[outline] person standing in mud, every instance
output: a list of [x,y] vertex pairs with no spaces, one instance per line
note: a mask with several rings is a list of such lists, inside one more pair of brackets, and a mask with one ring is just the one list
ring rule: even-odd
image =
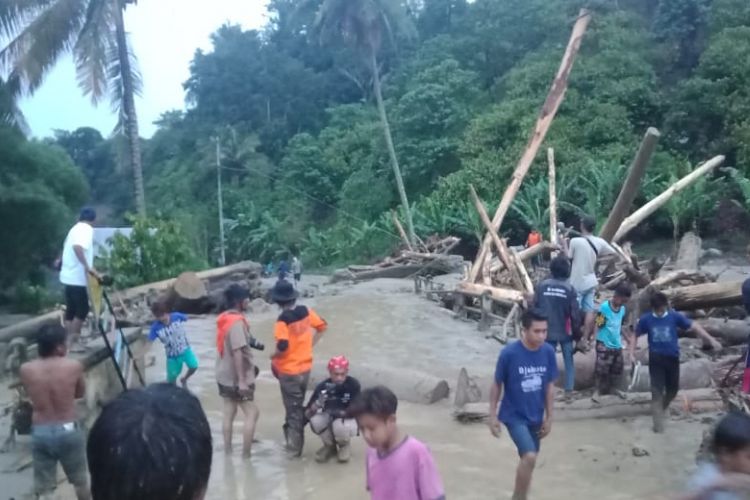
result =
[[20,368],[20,380],[33,405],[32,454],[34,477],[34,487],[37,498],[46,498],[54,493],[57,486],[57,463],[61,464],[68,481],[74,486],[78,500],[88,500],[90,496],[88,485],[86,454],[86,436],[77,419],[75,400],[84,396],[85,389],[83,365],[78,361],[67,357],[66,331],[58,324],[43,328],[37,338],[39,358],[23,364]]
[[[505,347],[501,352],[496,366],[494,382],[490,391],[489,425],[492,436],[499,437],[503,423],[507,428],[510,436],[517,448],[520,459],[516,473],[513,500],[526,500],[540,447],[540,440],[546,437],[551,431],[554,401],[554,383],[558,376],[557,366],[554,349],[546,343],[547,333],[547,319],[541,311],[533,309],[525,312],[521,319],[523,330],[521,339]],[[499,405],[501,394],[503,400]]]
[[93,208],[85,207],[80,211],[79,220],[69,231],[65,239],[60,260],[59,280],[64,285],[66,306],[65,313],[65,324],[72,353],[85,351],[81,338],[82,326],[89,312],[89,300],[87,288],[89,275],[100,280],[100,276],[93,265],[94,251],[93,239],[94,235],[93,224],[96,219],[96,213]]
[[540,283],[536,288],[534,307],[543,312],[547,318],[548,328],[546,341],[555,349],[559,343],[563,356],[565,371],[565,378],[564,387],[566,400],[571,400],[575,382],[574,351],[574,342],[580,339],[581,327],[581,317],[575,290],[567,281],[570,273],[570,263],[566,256],[559,255],[550,261],[551,276]]
[[616,254],[615,249],[603,239],[593,235],[596,225],[596,218],[586,215],[581,218],[580,226],[581,236],[572,238],[569,243],[568,256],[571,260],[570,284],[576,289],[580,309],[584,315],[584,326],[583,337],[590,345],[595,332],[594,324],[595,310],[595,294],[598,281],[596,274],[596,267],[597,259],[608,254]]
[[[664,432],[665,411],[676,396],[679,389],[680,367],[680,352],[677,329],[694,330],[703,341],[713,349],[718,350],[722,348],[721,344],[715,339],[698,323],[691,320],[682,314],[669,308],[668,297],[662,292],[655,292],[650,299],[651,310],[640,317],[636,329],[636,335],[647,335],[649,348],[649,368],[652,402],[653,429],[656,434]],[[633,360],[635,346],[635,342],[630,342],[630,356]]]
[[350,440],[357,432],[357,424],[355,419],[348,417],[347,411],[351,403],[360,393],[360,384],[358,380],[348,375],[349,371],[349,360],[343,356],[337,356],[330,359],[327,366],[329,373],[329,378],[319,383],[315,389],[306,407],[306,416],[314,433],[320,436],[324,446],[316,453],[315,460],[323,464],[336,455],[339,463],[346,463],[351,459]]
[[297,256],[293,256],[291,262],[291,270],[294,280],[295,285],[296,287],[301,280],[302,274],[302,264],[300,260]]
[[283,426],[287,450],[292,458],[301,456],[304,443],[305,410],[304,401],[313,360],[313,348],[327,328],[327,323],[317,315],[315,311],[305,306],[295,304],[298,294],[291,283],[280,279],[275,285],[271,292],[272,301],[278,304],[282,311],[275,324],[274,335],[276,346],[275,352],[271,356],[273,373],[279,380],[281,394],[286,413],[285,422]]
[[[185,314],[177,312],[170,312],[165,300],[158,300],[150,307],[155,320],[152,324],[149,333],[148,340],[151,344],[158,339],[164,346],[166,356],[167,382],[175,384],[179,377],[182,388],[187,388],[188,379],[198,370],[198,359],[191,347],[185,331],[185,324],[188,318]],[[188,369],[184,376],[180,377],[184,364]]]
[[625,327],[624,323],[627,313],[625,304],[629,301],[632,292],[628,284],[622,283],[617,286],[611,299],[602,303],[596,315],[595,322],[597,330],[596,340],[595,381],[595,390],[592,400],[597,403],[599,395],[606,395],[613,391],[620,397],[625,398],[625,394],[617,388],[624,366],[622,337],[626,337],[629,347],[629,353],[633,352],[636,342],[635,337],[632,333],[632,327]]
[[232,451],[233,424],[239,406],[244,415],[242,453],[244,458],[250,458],[255,429],[259,416],[259,410],[254,402],[255,380],[258,372],[250,347],[260,350],[265,346],[250,334],[250,327],[245,314],[249,304],[249,291],[238,284],[231,284],[225,292],[225,302],[228,309],[217,317],[216,347],[218,355],[216,359],[216,377],[219,394],[223,400],[223,422],[222,427],[225,451],[229,455]]

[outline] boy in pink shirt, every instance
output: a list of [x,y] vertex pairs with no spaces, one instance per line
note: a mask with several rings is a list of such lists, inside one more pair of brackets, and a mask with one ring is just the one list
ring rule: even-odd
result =
[[382,385],[365,390],[358,396],[349,408],[349,415],[356,418],[365,440],[369,446],[366,459],[367,487],[372,500],[445,500],[445,495],[441,480],[430,452],[423,443],[412,437],[403,435],[399,430],[396,421],[397,399],[393,392]]

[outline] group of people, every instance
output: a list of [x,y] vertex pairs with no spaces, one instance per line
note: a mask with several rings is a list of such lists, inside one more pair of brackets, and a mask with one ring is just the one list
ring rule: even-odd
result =
[[291,275],[295,284],[299,283],[302,278],[302,262],[296,255],[292,255],[290,260],[282,259],[279,261],[278,268],[275,267],[273,262],[269,261],[263,268],[263,273],[265,277],[272,277],[275,273],[281,281],[282,280],[286,279]]
[[[56,488],[56,465],[60,462],[79,499],[200,499],[205,495],[211,466],[212,445],[210,429],[199,401],[185,389],[199,365],[184,330],[187,317],[158,300],[151,308],[155,318],[147,339],[163,342],[167,359],[167,383],[125,392],[105,407],[86,437],[76,418],[74,401],[85,393],[82,364],[66,356],[69,343],[85,314],[77,293],[66,286],[66,296],[75,311],[66,317],[67,332],[58,326],[45,327],[38,336],[39,358],[23,365],[19,375],[33,406],[32,450],[36,493],[43,496]],[[664,432],[665,411],[679,390],[679,330],[693,329],[712,348],[721,345],[696,323],[671,308],[664,293],[652,294],[651,307],[631,328],[626,319],[631,290],[624,284],[617,287],[612,298],[595,307],[596,261],[600,254],[616,252],[607,242],[593,235],[595,220],[583,218],[580,236],[563,245],[563,251],[550,262],[550,277],[540,282],[528,309],[521,315],[522,337],[500,352],[490,393],[490,432],[500,437],[504,425],[519,454],[513,500],[526,500],[542,440],[552,431],[557,373],[556,349],[559,344],[563,356],[565,398],[571,399],[575,383],[575,342],[585,347],[595,340],[596,360],[594,401],[607,392],[618,394],[625,356],[633,360],[638,335],[648,336],[654,432]],[[297,303],[298,294],[292,283],[279,279],[270,295],[281,311],[274,326],[274,344],[270,354],[272,374],[277,378],[286,415],[283,430],[285,449],[292,458],[302,455],[306,425],[321,438],[322,446],[314,455],[318,462],[351,460],[350,440],[359,433],[370,447],[366,454],[367,488],[374,500],[440,500],[446,497],[434,460],[424,444],[400,431],[396,420],[397,397],[382,385],[362,390],[357,379],[349,375],[349,359],[340,355],[328,360],[329,377],[318,384],[305,404],[314,351],[328,324],[311,308]],[[259,411],[254,401],[256,378],[259,372],[252,350],[264,351],[266,346],[252,335],[247,315],[250,294],[246,288],[232,284],[225,292],[226,310],[216,318],[216,382],[223,404],[222,430],[225,453],[232,454],[233,424],[239,409],[244,413],[242,455],[250,457]],[[744,498],[739,491],[747,492],[750,474],[750,416],[730,413],[715,427],[713,442],[714,463],[700,468],[685,500]],[[85,238],[69,235],[71,252],[63,254],[63,266],[75,258],[77,274],[96,276],[86,252]],[[81,223],[90,225],[91,214],[82,212]]]

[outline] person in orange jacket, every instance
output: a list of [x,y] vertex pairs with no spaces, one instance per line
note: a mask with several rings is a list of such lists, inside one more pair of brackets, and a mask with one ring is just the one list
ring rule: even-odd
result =
[[304,443],[304,428],[306,423],[304,401],[313,360],[313,347],[319,341],[328,324],[310,308],[296,303],[298,294],[291,283],[280,279],[271,291],[272,301],[278,304],[282,310],[275,325],[274,336],[276,344],[275,352],[271,356],[273,373],[278,378],[283,402],[286,412],[285,422],[283,426],[287,450],[293,458],[301,455]]
[[[530,248],[536,245],[541,243],[543,239],[542,235],[537,228],[533,227],[527,237],[525,245],[526,248]],[[535,268],[541,264],[541,254],[535,256],[532,260],[532,264]]]

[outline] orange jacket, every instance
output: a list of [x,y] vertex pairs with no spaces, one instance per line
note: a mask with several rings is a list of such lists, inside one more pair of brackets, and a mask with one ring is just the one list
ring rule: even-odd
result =
[[220,357],[223,357],[225,348],[225,339],[227,334],[233,325],[238,321],[243,321],[246,328],[249,329],[249,323],[244,315],[236,311],[230,310],[222,313],[217,317],[217,327],[216,346]]
[[272,366],[275,373],[289,375],[297,375],[310,371],[312,367],[313,355],[313,340],[315,332],[323,332],[327,327],[327,323],[322,319],[311,309],[304,306],[297,306],[293,309],[284,311],[279,317],[275,325],[274,334],[276,342],[287,341],[288,345],[287,349],[273,359]]
[[531,247],[538,244],[542,242],[542,236],[540,232],[536,231],[533,231],[529,233],[526,243],[526,246],[530,248]]

